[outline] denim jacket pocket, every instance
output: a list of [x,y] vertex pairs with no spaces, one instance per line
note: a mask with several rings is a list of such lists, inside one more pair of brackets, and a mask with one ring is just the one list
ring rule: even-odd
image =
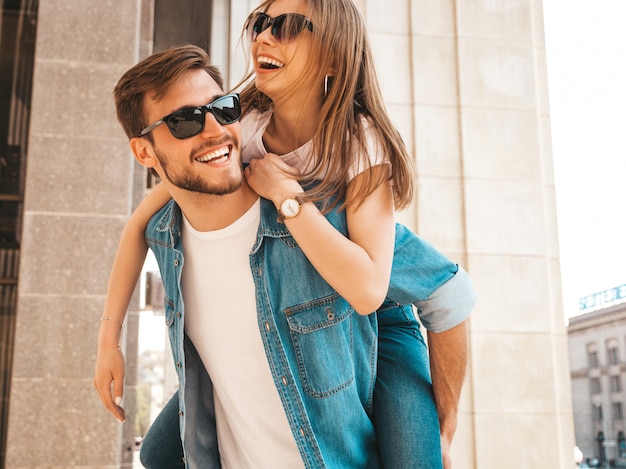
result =
[[353,355],[353,331],[352,318],[354,310],[341,296],[335,294],[330,296],[285,309],[285,311],[304,391],[315,398],[324,398],[337,393],[353,383],[355,378]]

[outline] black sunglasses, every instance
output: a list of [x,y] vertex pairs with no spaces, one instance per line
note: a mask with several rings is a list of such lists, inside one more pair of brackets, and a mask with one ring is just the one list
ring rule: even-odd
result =
[[261,12],[254,12],[248,19],[245,27],[249,41],[254,42],[261,33],[266,29],[271,26],[271,33],[278,42],[287,43],[294,41],[306,28],[313,32],[314,25],[306,16],[295,13],[291,13],[283,14],[273,18]]
[[224,125],[232,124],[240,119],[241,115],[241,108],[238,94],[233,93],[222,96],[203,106],[183,108],[164,117],[143,129],[138,136],[144,136],[158,126],[165,123],[174,137],[178,139],[185,139],[190,138],[198,134],[204,129],[205,123],[205,116],[207,112],[211,113],[219,124]]

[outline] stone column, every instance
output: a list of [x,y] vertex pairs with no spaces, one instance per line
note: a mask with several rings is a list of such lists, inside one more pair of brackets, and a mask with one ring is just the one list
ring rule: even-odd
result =
[[[17,324],[9,418],[7,468],[48,467],[115,468],[130,464],[128,448],[132,447],[133,420],[121,425],[104,409],[92,385],[97,335],[109,271],[122,228],[131,210],[134,190],[133,160],[128,149],[128,142],[115,118],[112,90],[122,73],[139,60],[141,2],[124,0],[97,1],[69,0],[63,1],[39,0],[39,8],[31,128],[26,178],[26,194],[18,297]],[[134,366],[127,368],[126,406],[130,416],[134,415]],[[127,347],[129,364],[136,349],[136,334],[130,332]],[[136,324],[136,318],[130,318],[129,324]]]
[[470,321],[470,364],[462,398],[459,426],[452,453],[456,469],[504,467],[547,467],[568,469],[573,466],[574,435],[565,325],[561,298],[554,183],[541,0],[394,0],[389,2],[363,1],[387,106],[416,158],[420,191],[414,209],[402,214],[403,220],[470,272],[480,297]]

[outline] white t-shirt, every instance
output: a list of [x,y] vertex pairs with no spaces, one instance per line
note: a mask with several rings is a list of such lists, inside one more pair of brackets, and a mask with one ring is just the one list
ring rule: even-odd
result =
[[[272,113],[271,109],[262,113],[255,109],[250,109],[246,115],[242,117],[241,122],[242,148],[241,153],[243,162],[248,163],[251,159],[264,157],[268,152],[263,143],[263,135],[271,119]],[[360,153],[358,157],[353,159],[352,166],[348,178],[348,182],[366,169],[385,163],[389,164],[391,172],[391,167],[380,142],[372,130],[367,119],[362,118],[366,136],[366,142],[365,151]],[[314,168],[314,160],[312,139],[293,151],[280,157],[291,166],[299,169],[302,175]],[[369,160],[369,164],[365,163]]]
[[260,219],[260,203],[258,200],[249,211],[231,225],[223,229],[209,232],[198,232],[183,217],[182,236],[185,252],[185,261],[182,273],[182,285],[185,304],[185,331],[195,346],[205,367],[213,382],[218,441],[222,467],[238,469],[282,468],[289,469],[304,467],[271,374],[258,327],[254,284],[249,262],[249,254],[255,241]]

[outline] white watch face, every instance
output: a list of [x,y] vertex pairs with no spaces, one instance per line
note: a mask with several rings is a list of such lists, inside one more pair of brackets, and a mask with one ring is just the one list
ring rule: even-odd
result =
[[296,199],[290,198],[284,201],[281,206],[281,211],[284,217],[292,217],[296,216],[299,212],[300,206],[299,202]]

